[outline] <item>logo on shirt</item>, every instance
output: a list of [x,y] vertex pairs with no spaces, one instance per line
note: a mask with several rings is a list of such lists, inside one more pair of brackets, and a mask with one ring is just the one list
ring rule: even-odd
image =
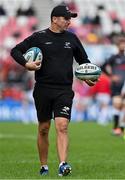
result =
[[38,32],[40,33],[46,33],[46,31],[44,30],[40,31]]
[[48,45],[52,44],[52,42],[45,42],[46,45]]
[[65,42],[64,47],[65,48],[71,48],[71,43],[69,42]]

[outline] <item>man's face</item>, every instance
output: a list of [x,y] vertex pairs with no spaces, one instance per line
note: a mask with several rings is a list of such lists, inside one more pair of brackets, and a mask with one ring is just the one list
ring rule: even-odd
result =
[[71,22],[71,18],[59,17],[55,17],[54,20],[55,25],[56,23],[57,28],[61,29],[60,30],[60,31],[67,30]]
[[119,43],[118,47],[120,51],[125,51],[125,42],[120,42],[122,43]]

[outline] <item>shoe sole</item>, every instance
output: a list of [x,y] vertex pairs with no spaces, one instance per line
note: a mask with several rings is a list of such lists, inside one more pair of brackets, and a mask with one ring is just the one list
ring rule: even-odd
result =
[[49,174],[47,173],[43,173],[39,175],[43,176],[47,176]]
[[62,176],[66,176],[70,174],[71,174],[71,168],[67,167],[68,168],[65,168],[63,173],[57,175]]
[[47,172],[43,172],[39,174],[42,176],[45,176],[49,174],[48,170]]

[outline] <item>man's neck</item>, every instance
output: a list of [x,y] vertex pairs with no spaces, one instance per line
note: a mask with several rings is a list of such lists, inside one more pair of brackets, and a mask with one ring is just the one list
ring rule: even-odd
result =
[[53,32],[56,33],[62,33],[63,31],[56,27],[57,26],[51,25],[49,29]]
[[121,55],[125,55],[125,51],[120,51],[119,54]]

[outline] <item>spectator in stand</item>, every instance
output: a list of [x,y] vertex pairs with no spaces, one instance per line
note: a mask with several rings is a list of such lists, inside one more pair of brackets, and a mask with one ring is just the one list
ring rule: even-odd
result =
[[123,128],[121,127],[119,127],[119,119],[121,111],[122,103],[121,94],[121,90],[123,86],[125,77],[125,38],[123,37],[119,37],[117,42],[118,52],[117,54],[113,55],[103,64],[102,69],[102,70],[108,74],[111,79],[111,86],[112,102],[114,107],[113,120],[114,120],[113,133],[115,135],[121,135],[123,130]]

